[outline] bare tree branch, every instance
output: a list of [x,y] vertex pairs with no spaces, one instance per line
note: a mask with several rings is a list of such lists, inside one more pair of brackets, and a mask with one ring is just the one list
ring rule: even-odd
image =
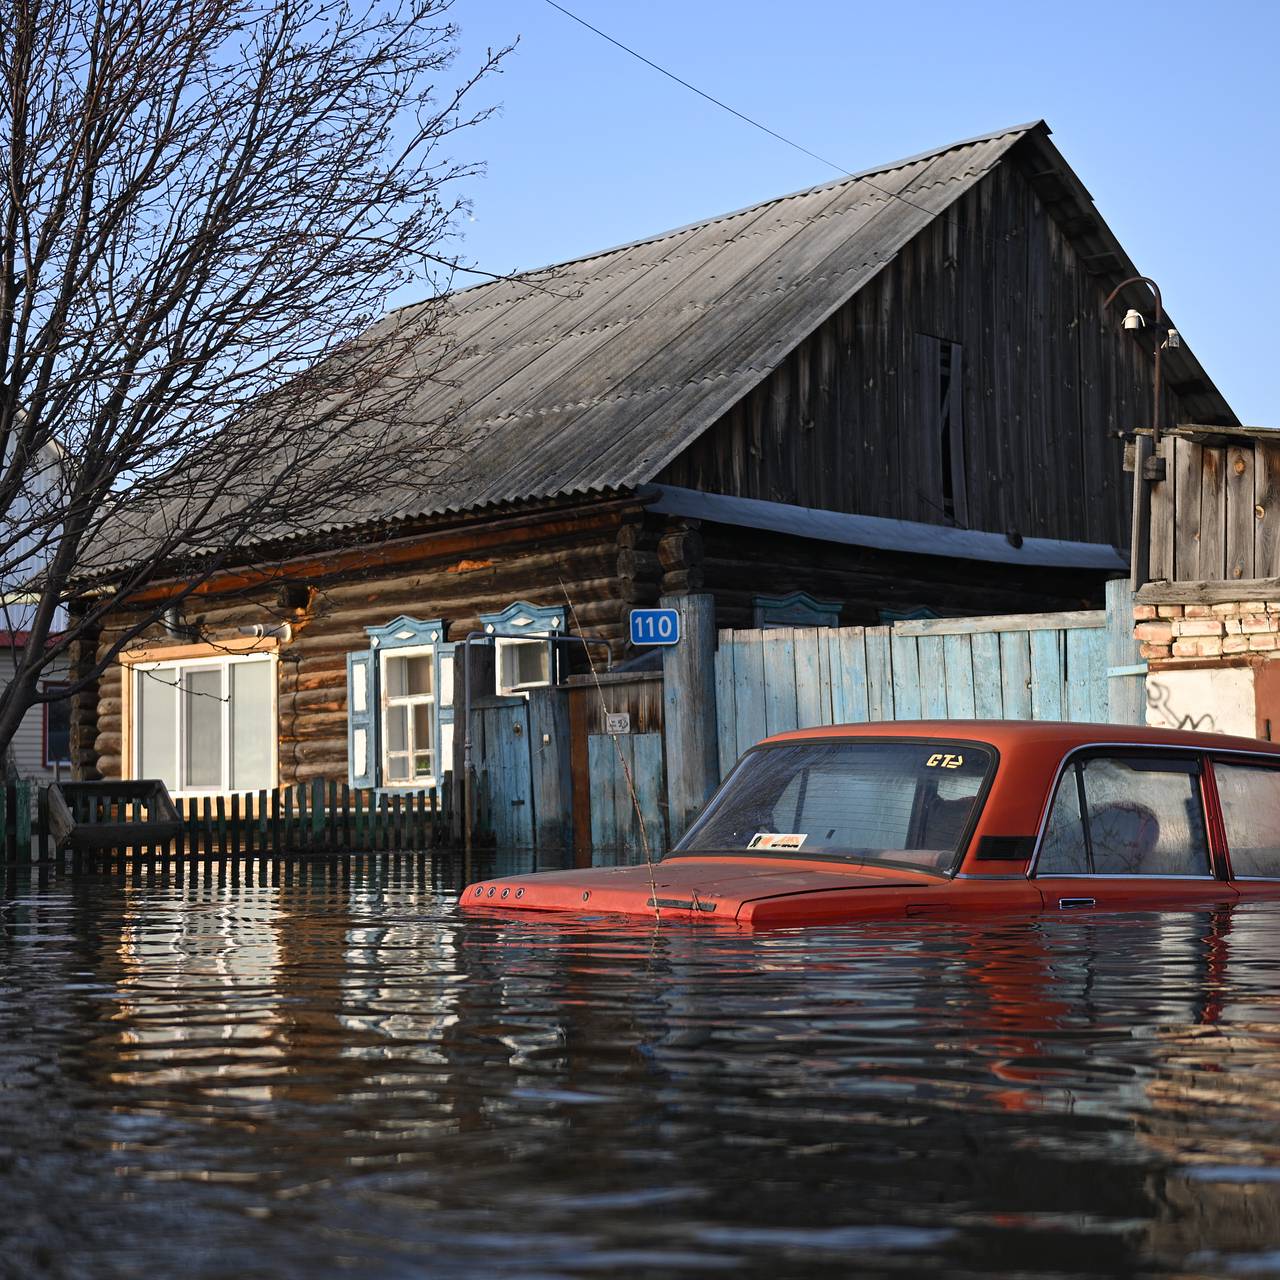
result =
[[[44,699],[39,678],[80,635],[93,635],[118,601],[164,576],[188,579],[178,603],[252,540],[284,540],[300,527],[366,520],[387,484],[437,483],[446,460],[400,428],[421,384],[444,377],[451,349],[437,337],[440,314],[433,273],[458,264],[447,248],[464,205],[457,188],[477,167],[448,154],[456,136],[488,115],[468,104],[507,50],[492,51],[465,76],[452,76],[457,34],[448,0],[12,0],[0,10],[0,611],[27,633],[0,697],[0,748],[10,742],[26,708]],[[423,285],[429,301],[373,323],[389,293],[411,281]],[[86,600],[68,631],[55,625],[72,592],[97,576],[111,588]],[[131,617],[116,650],[160,617],[159,606]],[[70,692],[96,679],[110,652],[79,672]]]

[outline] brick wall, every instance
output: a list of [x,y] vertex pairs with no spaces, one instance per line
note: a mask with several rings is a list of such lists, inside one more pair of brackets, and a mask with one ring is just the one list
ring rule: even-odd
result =
[[1280,602],[1244,601],[1210,605],[1135,605],[1135,636],[1140,641],[1142,655],[1152,667],[1175,666],[1179,661],[1256,654],[1267,657],[1280,650]]

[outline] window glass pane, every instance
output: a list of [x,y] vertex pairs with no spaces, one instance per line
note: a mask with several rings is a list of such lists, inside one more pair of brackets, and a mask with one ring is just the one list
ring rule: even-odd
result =
[[70,740],[71,702],[68,697],[45,704],[45,763],[50,764],[70,762]]
[[407,692],[411,695],[430,695],[433,690],[433,660],[430,654],[409,657],[405,660]]
[[420,703],[413,706],[414,757],[414,778],[432,776],[435,710],[433,703]]
[[274,737],[274,725],[272,715],[271,663],[267,661],[236,662],[230,665],[232,733],[231,788],[237,790],[254,790],[267,789],[273,785],[271,762]]
[[1071,765],[1064,772],[1049,817],[1037,864],[1037,875],[1070,875],[1085,874],[1089,871],[1079,803],[1077,765]]
[[1280,877],[1280,770],[1215,763],[1215,769],[1233,876]]
[[177,685],[178,674],[175,667],[161,667],[137,672],[135,689],[137,705],[134,710],[134,730],[138,737],[138,772],[143,779],[161,779],[171,789],[178,789],[176,725]]
[[388,657],[385,662],[386,682],[386,695],[392,698],[405,696],[407,689],[407,680],[406,659],[402,657]]
[[408,707],[403,704],[386,708],[386,748],[388,752],[407,752],[409,748],[408,737]]
[[222,784],[223,740],[223,670],[216,667],[189,667],[182,673],[183,713],[185,721],[186,788],[219,788]]
[[991,763],[989,751],[969,744],[944,746],[871,741],[853,743],[813,744],[766,748],[746,755],[714,802],[678,846],[681,852],[703,851],[742,852],[750,849],[843,855],[860,862],[881,862],[942,870],[954,865]]
[[550,656],[548,643],[544,641],[509,642],[502,646],[502,688],[514,688],[548,684],[550,680]]
[[434,745],[434,704],[428,703],[420,703],[413,706],[414,742],[416,750],[429,749]]
[[1095,758],[1084,764],[1085,797],[1095,874],[1209,875],[1208,851],[1197,775],[1174,767],[1163,771],[1155,760],[1138,764],[1121,759]]
[[388,782],[408,781],[409,761],[408,755],[388,755],[387,764],[387,772]]

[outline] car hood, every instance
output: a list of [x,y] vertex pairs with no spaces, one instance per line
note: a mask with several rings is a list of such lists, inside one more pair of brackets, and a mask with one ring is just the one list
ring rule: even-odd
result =
[[926,889],[943,882],[936,877],[885,867],[799,863],[780,860],[690,856],[636,866],[536,873],[477,882],[464,889],[459,901],[466,909],[490,908],[506,911],[551,911],[681,917],[708,922],[739,920],[750,903],[799,895],[844,896],[852,891]]

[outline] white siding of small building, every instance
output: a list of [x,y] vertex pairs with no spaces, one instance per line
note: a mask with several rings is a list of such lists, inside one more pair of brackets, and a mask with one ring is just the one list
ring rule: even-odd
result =
[[[20,725],[14,740],[14,753],[19,776],[26,779],[52,780],[55,775],[54,769],[45,767],[43,762],[44,740],[44,705],[40,704],[28,710]],[[65,661],[59,660],[48,672],[46,679],[55,682],[65,677],[67,668]],[[70,778],[70,767],[63,767],[62,778]]]

